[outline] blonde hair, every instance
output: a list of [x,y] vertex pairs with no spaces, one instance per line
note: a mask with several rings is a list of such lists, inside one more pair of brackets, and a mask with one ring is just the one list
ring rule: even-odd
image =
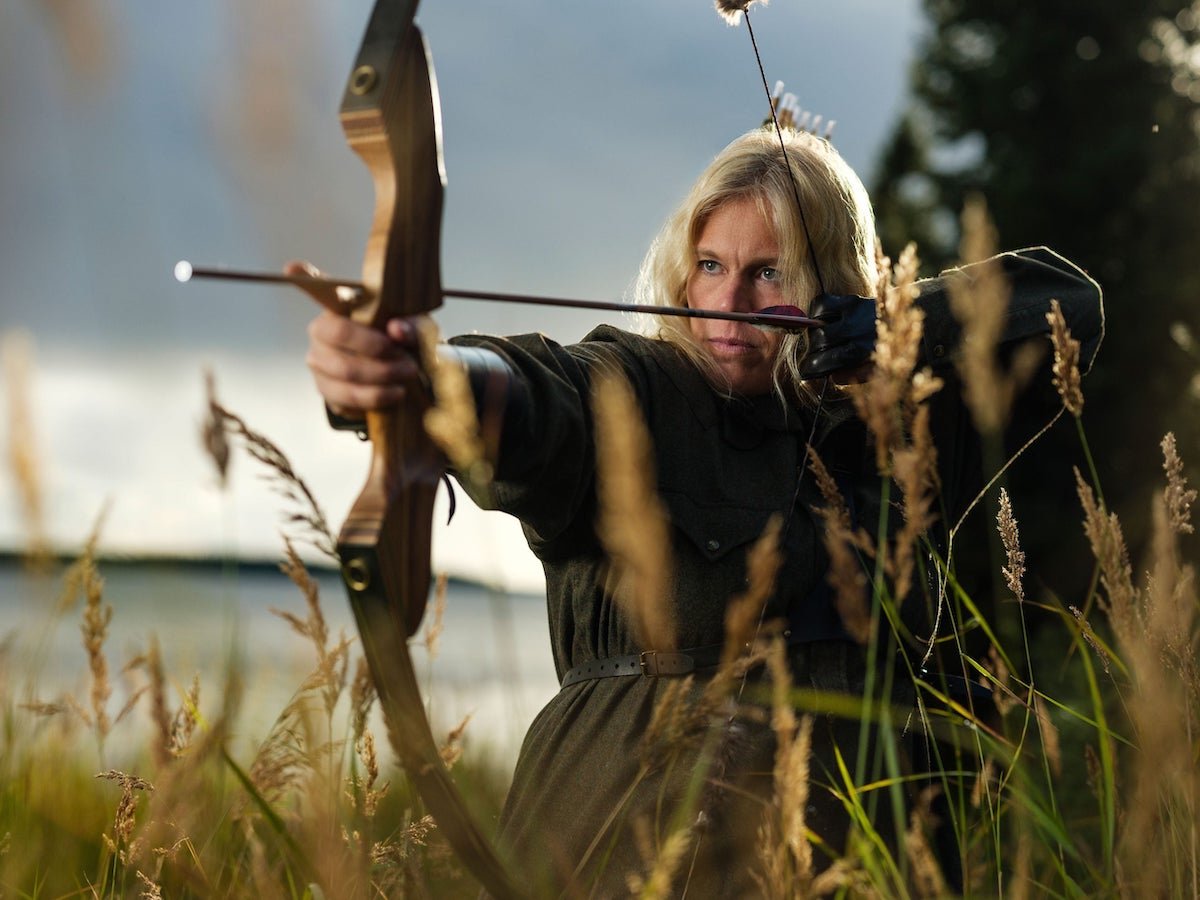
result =
[[[742,136],[725,148],[700,176],[681,205],[667,221],[645,256],[635,287],[635,300],[641,304],[686,307],[687,282],[697,262],[696,241],[710,215],[729,202],[746,198],[754,199],[762,213],[773,223],[780,250],[779,266],[788,302],[805,309],[818,293],[871,296],[876,282],[876,231],[869,197],[860,179],[827,141],[807,133],[785,129],[782,135],[788,161],[781,154],[779,137],[773,128],[761,128]],[[782,401],[811,395],[800,379],[800,364],[809,347],[805,331],[785,333],[772,373],[774,389]],[[653,315],[648,334],[677,346],[719,385],[723,377],[703,348],[694,339],[686,319]],[[804,225],[812,240],[820,276],[814,270]],[[797,193],[803,210],[804,223],[797,207]]]

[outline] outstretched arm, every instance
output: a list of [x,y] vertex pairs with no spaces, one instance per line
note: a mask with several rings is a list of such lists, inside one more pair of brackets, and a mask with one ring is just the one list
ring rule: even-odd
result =
[[[967,286],[977,278],[982,267],[998,261],[1012,292],[997,345],[1000,351],[1026,339],[1050,333],[1045,316],[1053,299],[1057,299],[1074,337],[1081,342],[1081,361],[1084,372],[1090,368],[1103,335],[1104,319],[1100,287],[1085,272],[1051,250],[1043,247],[1009,252],[977,264],[950,270],[934,278],[919,282],[920,296],[917,302],[927,315],[918,366],[930,365],[939,370],[953,363],[959,350],[962,326],[949,307],[952,287]],[[813,302],[811,314],[827,323],[810,331],[810,352],[801,365],[806,379],[861,372],[870,362],[875,342],[875,301],[856,297],[824,296]]]

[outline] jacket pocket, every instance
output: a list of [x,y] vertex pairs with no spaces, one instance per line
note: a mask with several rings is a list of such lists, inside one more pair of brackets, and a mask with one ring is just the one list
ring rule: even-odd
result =
[[661,495],[669,514],[672,525],[710,562],[719,562],[740,547],[744,558],[745,548],[761,535],[774,510],[724,504],[706,504],[687,493],[664,490]]

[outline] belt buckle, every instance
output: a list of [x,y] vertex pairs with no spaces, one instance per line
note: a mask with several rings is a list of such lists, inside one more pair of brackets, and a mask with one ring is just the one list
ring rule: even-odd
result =
[[655,677],[687,674],[695,670],[695,660],[687,653],[660,651],[642,651],[639,657],[642,674],[647,677]]

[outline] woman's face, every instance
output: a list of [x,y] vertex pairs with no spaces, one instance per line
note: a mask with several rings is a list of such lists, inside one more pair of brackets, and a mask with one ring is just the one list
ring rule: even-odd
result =
[[[696,261],[686,285],[687,305],[695,309],[749,313],[785,303],[781,275],[778,269],[779,248],[774,229],[753,198],[739,198],[720,206],[710,215],[699,233],[694,250]],[[736,392],[749,396],[770,392],[772,385],[771,372],[782,338],[781,332],[761,328],[747,323],[710,319],[689,319],[691,334],[710,355]]]

